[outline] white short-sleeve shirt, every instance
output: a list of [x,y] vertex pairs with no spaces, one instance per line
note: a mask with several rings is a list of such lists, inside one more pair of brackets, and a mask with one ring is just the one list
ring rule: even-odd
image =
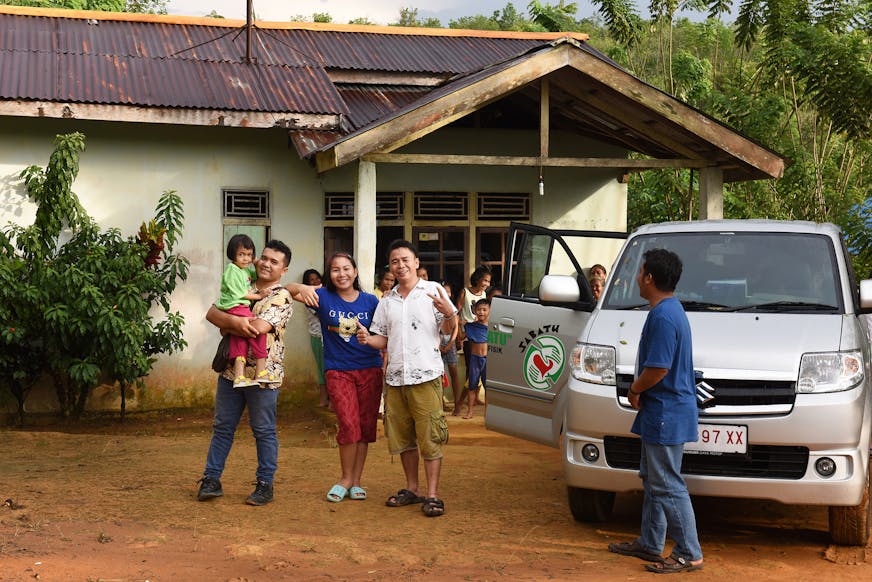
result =
[[444,370],[440,349],[439,328],[445,316],[435,308],[433,301],[427,294],[447,297],[446,291],[438,283],[419,279],[418,283],[404,299],[400,294],[397,287],[384,294],[374,314],[369,332],[387,337],[388,364],[385,377],[386,383],[391,386],[399,386],[420,384],[442,376]]

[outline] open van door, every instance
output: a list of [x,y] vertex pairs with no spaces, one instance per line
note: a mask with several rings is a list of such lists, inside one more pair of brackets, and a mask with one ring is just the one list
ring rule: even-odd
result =
[[569,380],[570,368],[568,359],[595,306],[586,271],[593,264],[611,265],[627,235],[623,233],[569,230],[555,230],[512,222],[508,235],[503,287],[504,295],[492,298],[488,344],[486,425],[488,429],[548,445],[559,447],[563,415],[561,393]]

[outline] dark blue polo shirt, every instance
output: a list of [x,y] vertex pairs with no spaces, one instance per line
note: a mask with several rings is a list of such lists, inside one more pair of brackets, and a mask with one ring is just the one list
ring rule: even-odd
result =
[[674,296],[661,301],[649,313],[643,328],[638,350],[636,371],[637,375],[645,368],[665,368],[669,371],[660,382],[642,393],[640,401],[641,409],[637,414],[631,429],[634,434],[639,434],[643,441],[654,444],[673,445],[696,441],[698,437],[698,413],[695,395],[695,381],[692,356],[692,342],[690,325],[681,303]]

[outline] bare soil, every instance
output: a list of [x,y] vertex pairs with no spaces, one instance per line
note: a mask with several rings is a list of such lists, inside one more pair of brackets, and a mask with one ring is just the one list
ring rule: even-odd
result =
[[[256,462],[253,440],[244,419],[223,477],[224,497],[201,503],[194,499],[210,436],[210,414],[203,412],[132,415],[122,426],[117,420],[91,419],[75,425],[57,424],[0,430],[0,500],[11,500],[0,507],[0,581],[64,580],[85,581],[201,580],[218,581],[302,580],[619,580],[650,579],[643,562],[606,552],[608,542],[633,539],[638,530],[641,496],[619,495],[615,518],[604,524],[576,524],[568,511],[559,451],[486,431],[479,408],[473,420],[449,417],[451,438],[446,450],[441,489],[447,513],[439,518],[426,518],[417,506],[387,508],[383,501],[404,484],[399,459],[388,455],[383,437],[371,449],[364,480],[370,499],[329,504],[323,497],[339,474],[332,415],[307,409],[279,418],[280,461],[275,502],[263,507],[248,507],[243,501],[251,491]],[[691,575],[695,580],[872,580],[872,566],[865,561],[869,548],[841,548],[828,545],[826,509],[716,498],[694,499],[707,566]]]

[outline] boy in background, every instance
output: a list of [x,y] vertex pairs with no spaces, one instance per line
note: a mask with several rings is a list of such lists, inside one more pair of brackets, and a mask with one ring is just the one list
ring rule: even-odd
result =
[[487,345],[490,308],[490,302],[487,298],[476,301],[472,308],[476,320],[466,323],[466,332],[470,353],[468,376],[469,380],[468,401],[468,409],[463,418],[468,419],[473,418],[473,410],[478,394],[479,381],[484,387],[486,383]]

